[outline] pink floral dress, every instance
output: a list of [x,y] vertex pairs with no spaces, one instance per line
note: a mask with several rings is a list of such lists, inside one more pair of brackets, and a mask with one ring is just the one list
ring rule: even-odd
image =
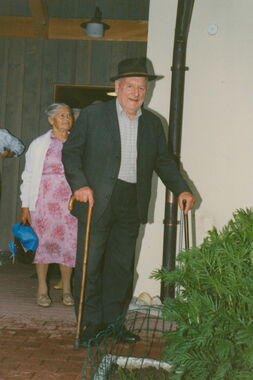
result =
[[63,143],[51,134],[51,142],[46,154],[39,191],[38,198],[36,204],[36,210],[31,212],[32,226],[36,232],[39,238],[39,245],[36,252],[34,263],[39,264],[46,264],[55,263],[62,264],[69,267],[75,267],[77,236],[77,219],[68,212],[68,204],[71,194],[71,190],[65,178],[63,165],[61,159]]

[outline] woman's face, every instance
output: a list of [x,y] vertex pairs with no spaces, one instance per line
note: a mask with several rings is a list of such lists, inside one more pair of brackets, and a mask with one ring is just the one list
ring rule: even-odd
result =
[[52,126],[55,131],[62,132],[66,132],[72,127],[73,121],[73,116],[70,108],[69,107],[63,106],[64,107],[59,107],[56,111],[53,117],[49,117],[48,120],[49,122]]

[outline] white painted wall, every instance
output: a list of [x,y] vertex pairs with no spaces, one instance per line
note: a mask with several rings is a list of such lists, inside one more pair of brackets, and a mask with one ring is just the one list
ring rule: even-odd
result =
[[[181,157],[184,168],[197,190],[197,197],[202,200],[195,211],[197,244],[201,243],[207,231],[214,225],[219,229],[232,217],[232,212],[239,208],[252,207],[253,201],[253,172],[252,168],[253,158],[253,47],[253,0],[195,0],[188,40],[186,65],[190,68],[186,73]],[[147,56],[152,60],[155,72],[164,75],[164,79],[157,81],[149,107],[155,110],[168,120],[169,112],[171,71],[177,4],[177,0],[150,0],[150,12]],[[154,221],[146,226],[137,265],[138,278],[134,294],[138,295],[145,290],[153,296],[160,293],[160,283],[148,278],[153,269],[160,267],[162,260],[164,200],[165,189],[159,180],[155,204]],[[218,25],[218,32],[214,35],[210,35],[207,28],[211,25]]]

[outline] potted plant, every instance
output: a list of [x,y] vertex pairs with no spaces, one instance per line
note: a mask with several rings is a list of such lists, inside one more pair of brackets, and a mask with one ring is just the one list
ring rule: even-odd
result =
[[215,228],[209,232],[201,245],[181,252],[178,256],[178,265],[176,269],[170,272],[165,269],[153,272],[153,276],[168,285],[173,284],[181,290],[177,292],[175,299],[165,299],[163,313],[165,319],[176,323],[176,330],[166,332],[168,343],[164,353],[164,360],[171,364],[174,372],[173,380],[253,380],[253,209],[240,210],[234,213],[233,217],[220,232]]

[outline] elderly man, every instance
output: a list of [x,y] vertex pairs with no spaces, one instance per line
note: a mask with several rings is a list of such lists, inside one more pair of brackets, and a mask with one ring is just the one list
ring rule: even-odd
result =
[[[63,161],[66,175],[76,200],[72,213],[78,218],[78,245],[74,284],[75,305],[78,310],[79,301],[87,209],[87,201],[94,208],[90,233],[89,249],[82,329],[81,342],[85,344],[107,325],[113,322],[126,311],[132,287],[135,250],[140,223],[146,223],[151,190],[152,175],[154,170],[167,187],[178,196],[180,208],[186,200],[186,213],[190,210],[194,203],[194,198],[179,171],[172,154],[168,149],[161,121],[157,116],[142,107],[147,90],[147,82],[157,77],[148,73],[145,58],[135,58],[121,61],[118,66],[118,74],[110,79],[115,81],[116,100],[92,105],[82,110],[78,119],[63,149]],[[121,326],[120,340],[126,342],[136,342],[140,338]]]

